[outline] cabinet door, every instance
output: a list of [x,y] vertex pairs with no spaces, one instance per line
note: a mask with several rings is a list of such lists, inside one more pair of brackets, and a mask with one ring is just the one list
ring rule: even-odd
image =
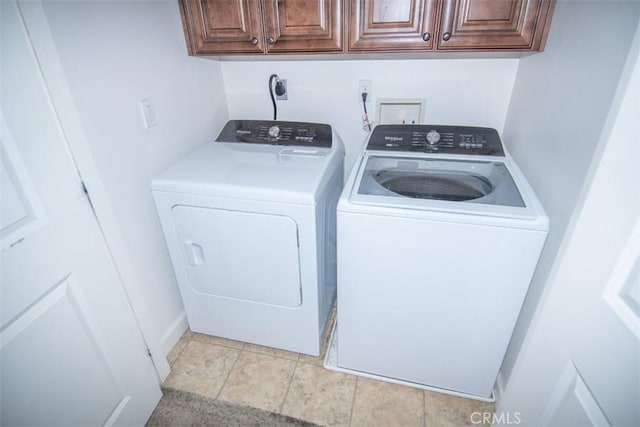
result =
[[305,52],[331,52],[342,51],[342,0],[264,0],[265,14],[267,52],[272,53]]
[[234,53],[260,53],[264,51],[264,44],[261,17],[261,6],[259,0],[179,0],[179,1],[188,48],[190,55],[207,54]]
[[350,0],[349,21],[350,26],[349,35],[349,51],[383,51],[428,50],[433,48],[436,8],[436,0]]
[[456,49],[529,50],[542,50],[550,22],[550,7],[553,0],[443,0],[442,12],[437,45],[438,50]]

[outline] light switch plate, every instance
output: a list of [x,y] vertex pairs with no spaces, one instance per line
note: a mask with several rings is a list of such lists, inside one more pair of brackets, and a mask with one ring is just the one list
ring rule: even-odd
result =
[[154,106],[150,98],[146,98],[139,101],[140,106],[144,122],[146,128],[151,128],[157,126],[158,124]]
[[410,99],[379,99],[377,103],[377,109],[376,122],[379,124],[420,124],[424,123],[426,100],[422,98]]

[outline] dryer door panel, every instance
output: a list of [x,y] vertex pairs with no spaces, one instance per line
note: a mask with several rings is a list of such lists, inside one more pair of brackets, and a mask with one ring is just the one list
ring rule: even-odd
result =
[[286,216],[178,205],[171,209],[174,225],[183,256],[183,263],[192,289],[203,294],[213,295],[289,307],[295,307],[301,304],[300,269],[298,247],[297,224],[292,218]]

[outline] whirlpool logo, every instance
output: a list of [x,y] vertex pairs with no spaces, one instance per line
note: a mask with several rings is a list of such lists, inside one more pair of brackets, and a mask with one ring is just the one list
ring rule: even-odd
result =
[[384,137],[385,141],[393,141],[391,142],[402,141],[403,139],[403,137],[391,136],[386,136]]
[[508,413],[481,412],[473,412],[470,416],[470,420],[472,424],[477,425],[483,424],[484,425],[517,425],[521,423],[520,412]]

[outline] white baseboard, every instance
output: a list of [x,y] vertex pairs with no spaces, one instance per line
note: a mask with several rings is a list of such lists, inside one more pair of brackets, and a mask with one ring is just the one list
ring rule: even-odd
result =
[[189,327],[186,314],[183,310],[180,314],[169,327],[161,336],[161,344],[164,356],[167,356],[171,350]]
[[497,377],[496,384],[494,388],[495,403],[496,409],[496,411],[500,403],[501,399],[504,394],[505,388],[504,379],[501,372],[500,371]]

